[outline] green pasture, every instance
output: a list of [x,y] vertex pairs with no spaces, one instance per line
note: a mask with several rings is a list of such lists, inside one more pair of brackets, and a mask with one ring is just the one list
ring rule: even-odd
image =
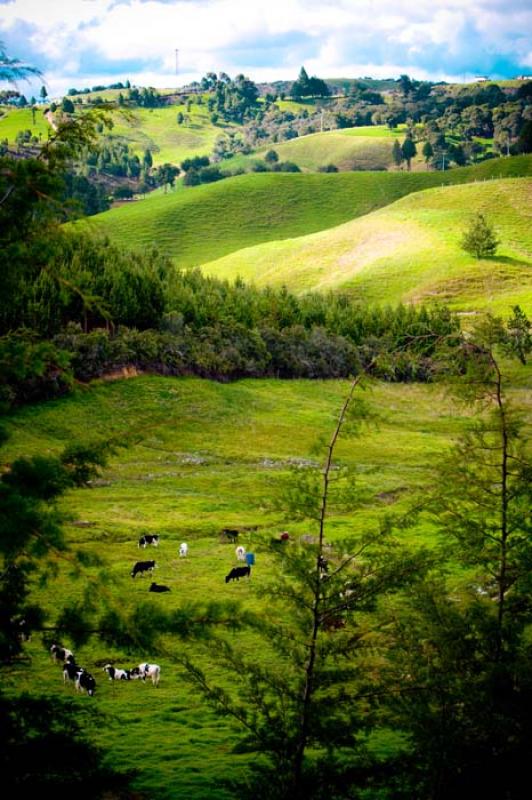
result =
[[441,172],[410,173],[406,172],[319,174],[260,173],[239,176],[218,182],[164,195],[145,201],[140,200],[76,223],[77,229],[86,227],[95,232],[100,232],[119,245],[131,249],[155,246],[171,258],[178,267],[200,266],[242,249],[262,243],[299,237],[337,226],[385,206],[410,193],[441,185],[466,183],[491,178],[532,174],[532,156],[523,156],[507,159],[494,159],[475,166]]
[[[285,285],[296,291],[313,290],[347,289],[367,302],[382,303],[437,301],[448,303],[458,310],[489,309],[499,314],[518,302],[529,314],[532,309],[532,179],[523,178],[495,180],[427,190],[413,193],[382,209],[334,228],[307,236],[262,244],[230,254],[205,266],[204,271],[217,277],[233,279],[240,275],[244,280],[261,285]],[[501,244],[495,257],[479,261],[463,251],[459,243],[474,212],[483,212],[494,226]]]
[[44,105],[37,107],[35,113],[35,123],[33,123],[33,118],[31,108],[18,109],[14,109],[10,107],[0,106],[0,140],[7,139],[10,145],[14,144],[16,139],[17,134],[21,131],[30,130],[33,136],[41,137],[45,141],[51,129],[49,124],[43,114]]
[[[167,162],[179,164],[183,159],[196,155],[209,155],[212,151],[216,138],[230,128],[235,128],[224,123],[212,124],[206,104],[198,105],[194,101],[189,112],[186,108],[186,103],[153,109],[137,108],[133,110],[131,119],[126,119],[120,114],[114,114],[114,125],[110,137],[117,137],[128,142],[133,151],[141,156],[147,148],[151,150],[155,165]],[[186,119],[180,126],[177,122],[177,116],[181,111]]]
[[293,161],[304,171],[316,172],[321,167],[333,163],[340,171],[359,170],[385,170],[393,166],[392,150],[394,139],[402,134],[390,132],[385,126],[374,126],[321,132],[307,135],[283,142],[272,144],[248,156],[238,156],[228,162],[229,167],[233,165],[245,167],[255,161],[263,159],[267,151],[273,149],[277,152],[280,161]]
[[[101,604],[127,609],[140,602],[169,611],[190,603],[231,599],[256,610],[262,606],[255,589],[268,584],[271,563],[266,544],[282,529],[296,536],[313,528],[287,517],[278,498],[294,467],[298,472],[322,464],[323,454],[316,442],[330,436],[349,382],[250,380],[227,384],[191,379],[142,376],[126,381],[96,382],[66,398],[22,409],[7,420],[11,435],[3,454],[7,463],[18,455],[58,453],[73,440],[108,438],[127,446],[118,449],[93,487],[69,492],[60,503],[70,520],[65,529],[70,548],[100,556],[103,564],[84,568],[83,578],[76,578],[69,553],[56,556],[57,576],[46,586],[35,586],[35,595],[48,608],[52,624],[60,603],[89,597]],[[113,768],[138,770],[134,788],[155,800],[202,799],[229,800],[220,779],[236,778],[253,765],[249,757],[232,751],[239,738],[226,719],[215,717],[183,679],[176,657],[186,652],[199,663],[209,667],[209,657],[194,644],[164,637],[156,651],[105,645],[95,638],[75,651],[77,661],[91,671],[98,682],[95,698],[79,697],[79,707],[91,706],[105,716],[91,731]],[[430,483],[435,461],[465,424],[465,418],[441,386],[374,384],[359,392],[373,410],[373,420],[356,439],[346,435],[338,444],[337,463],[351,468],[359,490],[360,508],[337,515],[332,509],[325,533],[328,542],[377,527],[384,514],[406,511],[420,488]],[[21,661],[3,673],[7,693],[26,691],[58,698],[75,695],[73,687],[63,685],[60,666],[53,664],[38,635],[26,646],[32,662]],[[220,530],[224,527],[258,527],[242,535],[243,544],[257,555],[251,580],[225,585],[224,576],[235,563],[234,546],[220,542]],[[109,661],[127,668],[147,660],[161,664],[160,688],[140,682],[109,682],[101,667]],[[530,371],[520,367],[514,374],[514,399],[525,408],[530,402]],[[435,542],[434,533],[422,523],[400,534],[412,544]],[[136,559],[155,558],[159,566],[153,576],[132,578],[128,575]],[[138,536],[146,532],[160,533],[160,548],[137,549]],[[230,632],[250,654],[256,646],[251,633]],[[151,595],[147,589],[152,579],[172,587],[166,595]],[[189,543],[189,557],[180,560],[178,550],[181,540]],[[223,684],[234,686],[239,676],[219,675]]]
[[[7,463],[18,455],[57,453],[73,440],[108,438],[123,444],[91,488],[69,492],[60,504],[70,520],[65,529],[70,548],[100,556],[103,564],[84,568],[83,578],[75,577],[70,554],[57,555],[57,574],[47,586],[35,586],[35,595],[48,608],[51,624],[61,603],[81,599],[86,595],[100,604],[128,609],[139,602],[170,611],[189,603],[231,599],[256,610],[262,606],[255,589],[268,584],[271,562],[266,543],[282,529],[296,536],[313,528],[287,517],[278,498],[294,467],[298,472],[322,464],[323,450],[316,449],[317,441],[330,436],[349,382],[249,380],[225,385],[207,381],[143,376],[126,381],[94,383],[69,397],[19,410],[7,420],[11,435],[3,454]],[[77,661],[91,671],[98,682],[95,698],[78,697],[79,706],[95,708],[105,716],[91,731],[113,768],[138,770],[134,788],[155,800],[202,799],[229,800],[220,779],[238,776],[253,765],[248,756],[232,752],[238,737],[227,720],[215,717],[183,679],[175,657],[186,652],[206,667],[210,658],[194,644],[164,637],[156,651],[103,645],[96,637],[75,651]],[[347,436],[340,441],[335,462],[352,468],[359,491],[360,508],[336,516],[333,509],[325,531],[328,542],[377,527],[384,514],[405,512],[421,487],[430,484],[435,461],[465,424],[463,413],[440,386],[372,384],[359,392],[372,409],[374,419],[357,439]],[[39,635],[26,646],[32,662],[20,661],[3,673],[6,692],[44,693],[52,699],[75,695],[73,687],[63,685],[60,666],[53,664]],[[243,544],[257,555],[252,580],[226,585],[223,578],[235,562],[234,546],[220,542],[220,530],[224,527],[258,527],[242,535]],[[161,664],[160,688],[140,682],[109,682],[101,667],[109,661],[127,668],[147,660]],[[530,402],[530,371],[520,367],[514,374],[514,399],[525,408]],[[434,533],[422,523],[400,534],[412,544],[435,542]],[[153,576],[132,578],[128,575],[136,559],[155,558],[159,566]],[[159,548],[137,549],[138,536],[146,532],[158,532],[162,538]],[[256,645],[251,633],[230,633],[250,653]],[[147,591],[152,579],[171,586],[170,594],[154,595]],[[178,550],[181,540],[189,543],[189,557],[180,560]],[[239,676],[220,675],[221,682],[234,687]]]

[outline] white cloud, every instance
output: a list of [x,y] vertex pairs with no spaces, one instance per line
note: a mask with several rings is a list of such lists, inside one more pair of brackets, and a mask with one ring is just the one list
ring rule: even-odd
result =
[[[5,38],[23,24],[30,27],[30,53],[41,53],[51,65],[47,77],[50,84],[64,80],[73,83],[76,64],[96,63],[92,74],[110,72],[109,62],[138,62],[140,72],[128,76],[140,83],[146,63],[160,64],[160,72],[152,72],[151,84],[161,86],[174,71],[175,51],[178,47],[181,69],[196,77],[208,70],[243,71],[257,80],[277,76],[291,79],[302,64],[323,77],[352,74],[352,68],[358,63],[363,74],[397,75],[408,70],[414,77],[440,78],[442,73],[460,75],[469,67],[474,74],[475,57],[482,57],[485,71],[486,55],[492,55],[494,63],[530,64],[530,39],[532,31],[532,9],[528,0],[410,0],[177,0],[16,0],[0,6],[0,38]],[[265,65],[265,48],[270,48],[272,64]],[[19,52],[12,54],[24,58],[26,54]],[[103,63],[98,71],[97,58]]]

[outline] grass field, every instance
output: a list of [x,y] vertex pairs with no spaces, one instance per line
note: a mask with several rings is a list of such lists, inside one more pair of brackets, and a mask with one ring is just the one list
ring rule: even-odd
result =
[[40,137],[45,141],[51,129],[46,119],[43,115],[43,105],[37,108],[35,114],[35,123],[33,123],[33,116],[30,108],[16,109],[5,107],[0,107],[0,111],[4,112],[0,117],[0,140],[7,138],[10,145],[14,144],[18,132],[28,130],[35,136]]
[[[204,271],[217,277],[233,279],[238,276],[259,285],[284,285],[296,291],[347,288],[366,302],[387,303],[440,300],[462,310],[490,309],[495,312],[506,311],[517,302],[530,314],[532,309],[532,179],[523,178],[490,181],[428,190],[411,194],[378,211],[335,228],[303,237],[263,244],[237,252],[206,265]],[[496,257],[478,261],[461,250],[460,241],[469,218],[477,211],[484,213],[494,225],[501,243]]]
[[[215,140],[218,136],[235,127],[224,123],[213,125],[210,120],[210,115],[205,104],[199,105],[193,103],[189,112],[184,104],[152,109],[137,108],[133,111],[133,120],[127,121],[115,114],[115,124],[110,137],[118,137],[127,141],[134,152],[141,156],[147,148],[151,150],[155,165],[167,162],[178,164],[186,158],[196,155],[208,155],[212,152]],[[180,126],[177,122],[177,115],[181,112],[185,117],[185,122]]]
[[[347,388],[346,382],[248,380],[227,385],[193,379],[176,379],[145,376],[122,382],[98,382],[68,398],[22,409],[8,420],[11,436],[3,455],[8,462],[18,455],[56,453],[75,438],[112,437],[117,441],[130,440],[130,447],[118,451],[92,489],[70,491],[61,504],[72,520],[88,521],[93,527],[66,526],[70,546],[102,557],[104,566],[87,568],[81,581],[73,578],[69,559],[57,558],[58,576],[46,587],[34,588],[52,618],[62,601],[81,599],[88,580],[102,602],[119,603],[124,610],[143,600],[170,611],[189,602],[228,599],[242,602],[247,607],[261,607],[254,590],[268,580],[269,557],[264,545],[274,533],[287,529],[295,536],[309,530],[308,524],[288,519],[271,505],[291,467],[321,463],[315,444],[321,436],[329,436]],[[106,716],[93,733],[113,767],[138,769],[135,787],[154,800],[227,798],[219,779],[238,776],[250,760],[231,751],[237,739],[227,721],[214,717],[183,679],[173,657],[185,649],[183,642],[163,640],[157,653],[106,646],[94,638],[76,652],[77,660],[95,675],[98,689],[94,698],[79,697],[79,706],[91,705]],[[344,438],[337,451],[338,462],[351,467],[366,498],[359,511],[331,516],[325,533],[328,541],[374,527],[385,513],[405,510],[418,488],[430,482],[434,461],[466,422],[440,386],[374,384],[363,395],[374,411],[375,423],[364,430],[360,440]],[[73,689],[63,685],[60,669],[50,659],[38,636],[28,646],[32,664],[21,662],[3,673],[5,691],[43,692],[53,699],[75,694]],[[243,535],[246,548],[257,553],[252,581],[225,585],[224,576],[235,561],[233,546],[219,542],[221,527],[257,525],[257,531]],[[132,666],[145,660],[162,664],[161,688],[139,682],[109,683],[101,668],[109,660],[120,666]],[[130,578],[131,565],[139,558],[155,558],[159,565],[154,580],[170,585],[173,592],[160,596],[147,593],[150,578]],[[513,374],[515,400],[525,408],[532,395],[530,369],[518,368]],[[144,532],[160,533],[160,548],[139,551],[136,540]],[[431,543],[434,535],[422,525],[401,534],[411,542]],[[189,558],[178,559],[179,542],[189,542]],[[248,634],[232,633],[245,647]]]
[[244,175],[218,182],[160,196],[146,201],[138,201],[93,217],[77,226],[89,225],[90,229],[108,236],[119,245],[132,249],[156,246],[180,267],[200,266],[241,249],[262,243],[298,237],[337,226],[385,206],[413,192],[444,184],[458,184],[494,177],[532,174],[532,156],[522,156],[509,159],[494,159],[473,167],[452,170],[442,173],[397,173],[289,174],[272,173]]
[[[255,161],[263,159],[267,151],[272,149],[276,151],[280,161],[293,161],[304,171],[316,172],[321,167],[333,163],[340,171],[359,170],[384,170],[393,167],[392,148],[395,139],[404,140],[404,130],[391,130],[384,126],[362,126],[364,127],[342,129],[311,134],[287,141],[270,145],[248,156],[238,156],[228,162],[228,166],[246,167]],[[418,156],[412,163],[414,170],[420,169],[427,170],[422,156]]]

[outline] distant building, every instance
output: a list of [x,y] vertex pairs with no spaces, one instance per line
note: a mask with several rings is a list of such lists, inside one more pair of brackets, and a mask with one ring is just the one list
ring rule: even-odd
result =
[[485,82],[490,80],[491,79],[487,76],[476,76],[474,80],[474,82]]
[[514,79],[519,80],[532,80],[532,75],[519,75]]

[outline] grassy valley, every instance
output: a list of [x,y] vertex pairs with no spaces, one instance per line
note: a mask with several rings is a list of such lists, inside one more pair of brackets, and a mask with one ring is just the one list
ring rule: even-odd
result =
[[[292,467],[308,468],[322,458],[314,448],[319,437],[329,435],[347,388],[347,382],[246,381],[225,385],[195,379],[178,381],[147,376],[127,381],[97,383],[69,398],[23,409],[9,419],[11,437],[4,457],[56,453],[70,441],[90,435],[126,442],[91,489],[70,491],[60,504],[72,520],[84,520],[90,527],[66,526],[69,545],[103,559],[103,566],[85,569],[85,579],[103,604],[119,603],[124,612],[143,602],[153,609],[178,610],[188,603],[229,600],[260,610],[266,600],[259,595],[272,576],[268,542],[280,530],[289,530],[294,538],[308,530],[308,523],[291,520],[273,504]],[[162,639],[157,659],[146,647],[122,650],[92,637],[75,655],[97,678],[96,698],[80,698],[80,706],[90,704],[105,715],[105,723],[92,731],[114,767],[138,770],[134,788],[157,800],[171,800],[178,797],[224,799],[233,795],[221,786],[220,778],[241,775],[253,763],[246,755],[233,752],[237,734],[228,721],[214,716],[183,677],[175,658],[185,652],[201,661],[194,644]],[[376,527],[386,513],[405,511],[419,488],[430,482],[433,464],[466,423],[441,387],[373,385],[368,398],[376,416],[374,423],[364,429],[360,440],[348,437],[339,445],[338,460],[356,471],[364,501],[358,511],[333,515],[326,528],[327,541]],[[22,662],[3,672],[6,691],[35,690],[34,675],[39,674],[39,690],[56,699],[72,696],[74,689],[63,685],[60,667],[52,663],[37,635],[27,647],[32,659],[31,671]],[[257,561],[251,581],[224,585],[224,576],[235,562],[234,546],[219,542],[222,527],[258,526],[256,531],[242,534],[244,546],[256,553]],[[48,587],[34,589],[53,619],[59,604],[81,598],[82,586],[72,580],[70,560],[58,554],[56,564],[59,573]],[[159,662],[163,670],[159,690],[141,682],[109,682],[101,667],[109,661],[127,667],[144,660]],[[150,578],[130,578],[131,565],[139,558],[155,558],[159,566],[153,579],[171,586],[172,592],[159,597],[146,592]],[[530,371],[515,370],[513,398],[524,410],[531,401]],[[412,544],[435,544],[434,533],[422,524],[402,535]],[[161,547],[139,551],[136,540],[144,532],[160,533]],[[178,550],[181,540],[189,543],[189,557],[179,560]],[[235,634],[244,646],[252,647],[250,634]],[[385,752],[394,740],[384,738],[379,745]]]

